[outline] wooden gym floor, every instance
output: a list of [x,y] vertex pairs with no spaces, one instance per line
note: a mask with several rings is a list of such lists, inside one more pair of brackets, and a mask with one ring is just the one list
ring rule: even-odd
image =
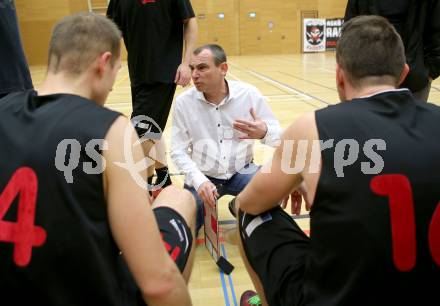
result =
[[[252,56],[231,56],[228,60],[229,66],[228,79],[238,80],[250,83],[256,86],[267,99],[270,106],[284,129],[300,115],[339,102],[335,84],[335,57],[333,51],[328,53],[284,55]],[[235,226],[226,204],[232,198],[224,196],[219,202],[219,218],[221,223],[222,239],[222,251],[224,256],[235,266],[235,270],[228,276],[219,271],[207,251],[203,243],[203,234],[199,235],[193,271],[189,286],[194,306],[208,305],[212,306],[229,305],[237,306],[242,292],[248,289],[252,289],[252,284],[246,272],[242,261],[232,238]],[[109,96],[107,107],[122,112],[129,117],[131,110],[130,85],[127,66],[125,62],[116,81],[113,92]],[[256,142],[255,161],[260,164],[270,157],[273,150]],[[37,89],[45,74],[45,67],[35,65],[31,70],[34,84]],[[433,103],[440,105],[440,79],[433,82],[429,99]],[[304,211],[297,220],[300,226],[308,233],[309,227],[308,213]],[[171,129],[170,119],[164,132],[166,141],[169,145]],[[183,186],[183,176],[175,175],[172,179],[175,184]],[[171,172],[176,173],[174,165],[169,162]],[[176,94],[183,92],[186,88],[178,88]]]

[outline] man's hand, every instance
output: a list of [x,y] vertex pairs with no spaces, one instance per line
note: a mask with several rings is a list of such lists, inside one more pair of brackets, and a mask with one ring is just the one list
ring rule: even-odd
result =
[[238,119],[233,123],[234,130],[235,129],[246,134],[247,135],[239,138],[242,139],[260,139],[264,138],[267,132],[267,127],[266,123],[257,116],[255,110],[251,107],[250,113],[254,121],[250,121]]
[[191,77],[191,71],[188,65],[183,63],[181,63],[178,68],[176,72],[175,78],[174,82],[178,85],[182,86],[186,86],[190,83]]
[[208,182],[205,182],[201,185],[200,186],[197,191],[199,196],[203,201],[205,203],[211,206],[211,207],[215,207],[216,199],[220,196],[217,192],[216,186],[210,181],[206,181]]
[[[294,215],[300,215],[301,211],[302,201],[303,197],[306,205],[306,210],[309,211],[311,207],[311,203],[308,201],[307,190],[306,186],[304,182],[302,182],[299,187],[290,194],[291,204],[291,214]],[[289,197],[289,195],[283,199],[281,206],[284,210],[286,208],[288,203]]]

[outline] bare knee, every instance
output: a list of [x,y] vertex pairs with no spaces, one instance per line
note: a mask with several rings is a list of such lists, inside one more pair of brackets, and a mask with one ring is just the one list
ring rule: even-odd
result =
[[153,203],[153,208],[164,206],[169,207],[173,209],[179,213],[186,221],[191,228],[195,221],[196,207],[195,200],[192,194],[187,190],[170,185],[161,191],[157,198]]
[[161,191],[155,202],[157,201],[161,202],[165,199],[169,199],[171,202],[176,203],[182,203],[186,205],[187,206],[194,206],[194,211],[195,209],[195,202],[194,198],[190,192],[189,191],[179,187],[177,187],[173,185],[169,185]]

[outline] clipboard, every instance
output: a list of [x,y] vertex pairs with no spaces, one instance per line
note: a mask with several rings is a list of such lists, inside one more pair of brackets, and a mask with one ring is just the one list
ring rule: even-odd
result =
[[204,227],[205,241],[205,245],[208,251],[220,270],[229,275],[234,269],[234,266],[226,259],[221,255],[219,236],[218,208],[218,202],[216,198],[215,207],[212,207],[208,204],[204,204]]

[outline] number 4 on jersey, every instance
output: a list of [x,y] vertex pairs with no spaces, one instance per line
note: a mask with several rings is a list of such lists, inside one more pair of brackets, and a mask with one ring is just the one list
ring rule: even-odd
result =
[[[13,175],[3,191],[0,195],[0,242],[14,243],[13,259],[16,265],[22,267],[27,266],[30,262],[32,255],[32,248],[40,246],[44,244],[46,239],[46,231],[42,228],[38,226],[34,226],[36,206],[36,201],[38,186],[37,177],[34,171],[30,168],[26,167],[21,167]],[[16,222],[2,220],[18,194],[19,195],[17,219]]]

